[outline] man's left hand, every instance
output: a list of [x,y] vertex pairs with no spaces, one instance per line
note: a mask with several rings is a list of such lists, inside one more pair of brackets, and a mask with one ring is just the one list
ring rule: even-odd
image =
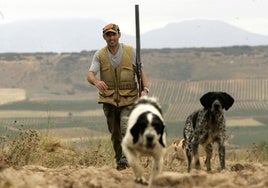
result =
[[148,91],[147,90],[143,90],[141,93],[141,96],[145,96],[148,95]]

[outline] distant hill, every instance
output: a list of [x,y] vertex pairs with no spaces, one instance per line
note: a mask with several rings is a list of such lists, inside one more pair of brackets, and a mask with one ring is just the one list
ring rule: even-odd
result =
[[240,45],[248,45],[252,46],[261,45],[268,45],[268,36],[251,33],[234,26],[221,21],[201,20],[192,20],[190,21],[185,21],[177,23],[171,23],[162,28],[157,29],[149,32],[142,35],[142,43],[144,48],[166,48],[199,47],[218,47]]
[[84,50],[89,50],[97,48],[105,44],[102,38],[100,33],[101,29],[106,23],[100,20],[78,19],[68,19],[66,20],[56,20],[50,21],[46,20],[36,21],[29,21],[13,22],[0,25],[0,37],[1,43],[0,48],[0,52],[78,52]]
[[[29,21],[13,22],[4,24],[0,24],[0,39],[1,43],[0,48],[0,53],[3,52],[79,52],[84,50],[88,51],[97,49],[105,45],[105,43],[101,35],[101,28],[106,24],[104,21],[95,19],[66,19],[62,20],[51,20]],[[251,33],[221,21],[201,20],[192,20],[175,23],[171,23],[162,28],[160,28],[141,34],[141,48],[155,48],[159,49],[164,48],[206,47],[217,47],[241,45],[255,46],[260,45],[268,45],[268,36]],[[122,31],[123,34],[120,42],[128,43],[135,46],[135,36],[127,35]]]
[[[256,47],[244,46],[236,46],[232,47],[210,48],[189,48],[143,49],[141,52],[141,58],[149,81],[157,80],[182,81],[222,80],[239,79],[260,79],[267,78],[268,66],[268,46],[260,46]],[[35,94],[43,95],[44,94],[79,96],[79,94],[86,94],[90,91],[96,92],[96,88],[90,85],[86,80],[86,76],[93,57],[94,51],[85,51],[78,53],[4,53],[0,54],[0,88],[21,88],[26,89],[28,95]]]

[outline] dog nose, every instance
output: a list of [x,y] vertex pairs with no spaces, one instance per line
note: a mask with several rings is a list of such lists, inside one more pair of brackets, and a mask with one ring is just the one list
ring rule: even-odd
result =
[[146,134],[146,139],[148,143],[151,143],[153,141],[154,137],[154,135],[152,134],[148,134],[147,136]]
[[220,107],[220,104],[216,103],[215,105],[214,103],[214,108],[217,109],[221,108]]
[[221,103],[217,100],[212,104],[212,108],[215,110],[219,110],[221,107]]

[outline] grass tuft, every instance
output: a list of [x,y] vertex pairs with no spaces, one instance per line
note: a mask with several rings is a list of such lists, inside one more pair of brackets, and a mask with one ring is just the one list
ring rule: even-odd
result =
[[[114,167],[115,164],[114,153],[110,139],[107,137],[103,137],[85,140],[78,143],[74,146],[66,144],[62,144],[60,138],[50,137],[46,135],[42,135],[39,131],[31,129],[24,130],[22,125],[16,133],[16,135],[11,136],[7,134],[0,137],[0,163],[16,168],[20,168],[26,165],[40,165],[49,168],[55,168],[65,166],[75,165],[92,166],[100,167],[104,165]],[[237,162],[260,162],[258,163],[268,162],[268,142],[263,142],[259,144],[254,143],[244,148],[227,150],[226,158],[230,161]]]

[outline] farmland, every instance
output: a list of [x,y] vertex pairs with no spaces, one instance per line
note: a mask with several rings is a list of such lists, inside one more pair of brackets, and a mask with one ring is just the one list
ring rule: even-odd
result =
[[[227,129],[230,140],[230,144],[235,145],[246,145],[255,142],[267,141],[268,127],[268,119],[267,115],[268,111],[267,95],[268,83],[268,79],[255,79],[253,80],[218,80],[196,81],[186,81],[178,82],[172,81],[152,80],[150,89],[151,95],[157,97],[163,108],[165,120],[167,124],[169,138],[172,139],[178,136],[182,136],[182,131],[185,118],[193,111],[201,107],[199,100],[200,96],[207,91],[224,91],[229,93],[235,98],[235,102],[232,108],[226,112],[227,122]],[[98,132],[98,136],[103,135],[107,135],[108,131],[106,125],[101,106],[97,104],[97,98],[85,101],[76,100],[72,101],[28,101],[16,102],[0,106],[0,123],[2,131],[11,131],[22,125],[25,128],[32,128],[45,131],[48,129],[52,132],[58,132],[56,135],[64,139],[64,138],[69,127],[71,134],[67,137],[74,140],[81,137],[85,137],[85,135],[80,135],[78,131],[73,131],[74,127],[81,128]],[[64,128],[64,134],[60,135],[58,129],[62,130]]]
[[[193,111],[201,107],[199,99],[206,91],[224,91],[229,93],[236,99],[233,107],[226,112],[227,124],[227,129],[230,145],[246,145],[256,142],[267,142],[268,126],[268,79],[267,75],[268,69],[268,46],[262,46],[252,47],[248,46],[233,46],[235,47],[213,48],[157,49],[145,49],[141,51],[141,56],[150,86],[150,95],[157,97],[162,106],[167,127],[169,141],[182,134],[182,130],[185,118]],[[86,80],[87,71],[94,53],[93,51],[85,51],[78,53],[5,53],[0,55],[0,83],[1,87],[0,94],[0,130],[2,134],[15,134],[19,128],[27,129],[32,128],[45,132],[49,132],[64,139],[76,140],[89,134],[91,138],[95,136],[108,135],[106,124],[101,107],[97,102],[97,95],[96,88],[88,84]],[[70,133],[66,133],[69,129]],[[59,134],[62,130],[63,134]]]
[[0,88],[0,105],[7,103],[18,101],[21,101],[26,99],[26,91],[23,89],[7,88]]

